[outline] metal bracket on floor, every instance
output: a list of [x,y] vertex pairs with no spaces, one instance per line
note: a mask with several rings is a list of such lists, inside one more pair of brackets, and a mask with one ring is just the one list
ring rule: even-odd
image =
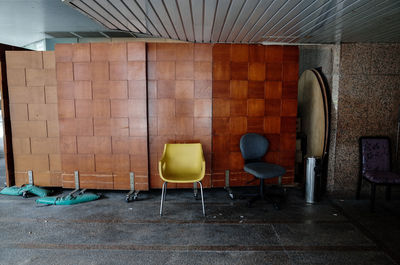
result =
[[79,171],[74,171],[75,188],[73,191],[68,194],[68,196],[73,197],[73,198],[84,193],[87,190],[85,189],[80,190],[79,177]]
[[224,189],[228,192],[229,197],[233,200],[234,198],[234,196],[233,192],[229,186],[229,175],[230,171],[228,170],[226,170],[225,173],[225,185]]
[[29,184],[31,185],[35,184],[33,182],[33,171],[31,170],[29,170],[28,173]]
[[[32,186],[34,185],[33,180],[33,172],[32,170],[28,170],[28,177],[29,185],[33,185]],[[29,196],[29,191],[23,191],[22,193],[22,197],[24,198],[28,198]]]
[[134,201],[137,200],[139,192],[140,191],[135,191],[135,185],[134,176],[134,172],[130,172],[130,190],[129,192],[126,196],[125,201],[128,202]]

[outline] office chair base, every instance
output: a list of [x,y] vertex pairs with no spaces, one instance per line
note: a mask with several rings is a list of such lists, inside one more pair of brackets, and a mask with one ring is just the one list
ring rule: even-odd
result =
[[252,198],[247,202],[247,205],[249,208],[252,207],[253,203],[258,200],[262,200],[272,204],[275,210],[280,210],[281,208],[280,203],[275,200],[272,198],[268,196],[262,196],[258,194]]
[[[258,194],[249,195],[252,197],[247,203],[248,207],[251,207],[254,202],[258,200],[262,200],[272,204],[273,206],[276,210],[280,210],[281,209],[280,204],[277,200],[270,195],[264,193],[264,179],[260,179],[260,189]],[[284,200],[286,196],[286,189],[282,187],[282,194],[278,195]]]

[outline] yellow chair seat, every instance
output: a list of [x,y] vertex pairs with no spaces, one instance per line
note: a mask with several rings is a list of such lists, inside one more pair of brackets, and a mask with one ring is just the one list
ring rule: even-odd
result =
[[200,181],[203,179],[203,176],[202,176],[198,174],[171,174],[166,178],[162,178],[164,181],[174,183],[192,183]]

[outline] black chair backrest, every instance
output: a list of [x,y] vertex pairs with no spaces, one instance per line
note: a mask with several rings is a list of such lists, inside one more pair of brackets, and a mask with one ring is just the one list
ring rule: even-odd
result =
[[250,162],[257,161],[261,161],[263,157],[266,153],[268,149],[269,145],[269,143],[267,139],[263,136],[259,134],[253,133],[248,133],[244,135],[243,135],[240,140],[240,149],[243,157],[245,161],[245,163]]
[[391,158],[390,141],[388,137],[381,137],[360,137],[360,153],[361,167],[362,173],[364,173],[371,170],[376,171],[391,171]]

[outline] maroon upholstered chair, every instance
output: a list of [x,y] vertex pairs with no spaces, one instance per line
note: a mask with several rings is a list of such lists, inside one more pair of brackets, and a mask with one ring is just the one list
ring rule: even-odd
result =
[[360,155],[360,169],[356,197],[359,200],[361,187],[363,178],[371,183],[371,193],[370,198],[371,202],[370,207],[371,211],[374,211],[375,195],[376,185],[386,185],[386,199],[390,200],[391,185],[400,184],[400,175],[391,171],[391,158],[390,141],[388,137],[362,137],[359,139]]

